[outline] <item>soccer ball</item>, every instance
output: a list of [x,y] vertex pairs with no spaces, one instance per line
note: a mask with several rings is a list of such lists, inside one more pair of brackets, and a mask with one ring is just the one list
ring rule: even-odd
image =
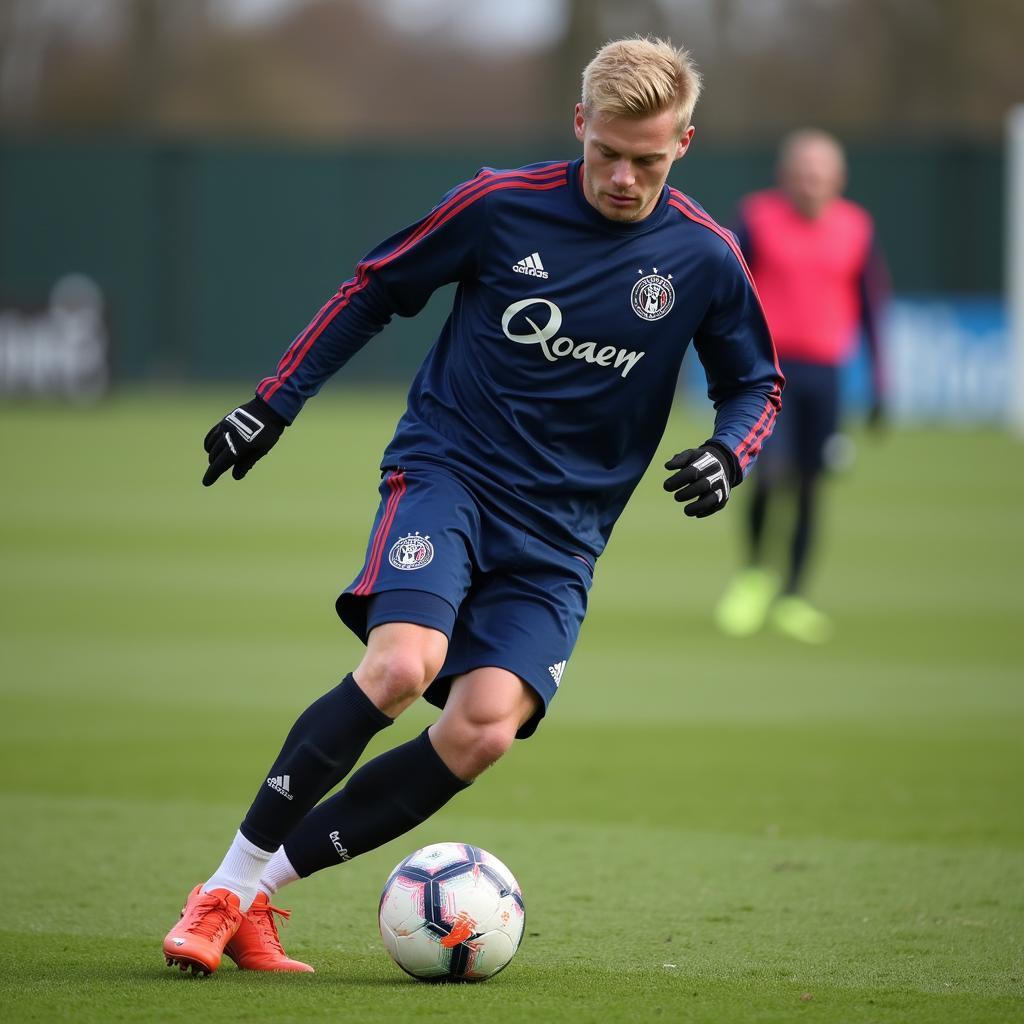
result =
[[515,878],[500,860],[478,847],[460,843],[437,843],[415,851],[394,868],[384,887],[379,905],[379,926],[386,949],[395,962],[410,975],[420,980],[477,981],[492,977],[509,963],[522,940],[525,918],[524,900]]

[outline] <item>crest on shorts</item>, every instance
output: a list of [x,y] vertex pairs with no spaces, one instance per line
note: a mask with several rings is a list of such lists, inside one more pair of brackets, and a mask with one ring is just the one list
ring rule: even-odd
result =
[[431,562],[434,556],[434,548],[430,541],[428,536],[422,536],[417,532],[399,538],[391,547],[388,558],[391,565],[398,570],[409,571],[423,568]]
[[674,303],[675,295],[671,280],[672,275],[664,276],[659,274],[655,266],[652,273],[645,275],[642,269],[637,271],[641,276],[634,286],[631,293],[631,304],[634,311],[640,318],[650,321],[658,320],[670,311]]

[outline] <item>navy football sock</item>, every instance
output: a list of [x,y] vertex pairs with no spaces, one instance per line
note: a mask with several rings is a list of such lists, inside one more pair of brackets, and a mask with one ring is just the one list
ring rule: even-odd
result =
[[816,477],[811,476],[800,479],[797,497],[797,512],[790,554],[790,569],[784,590],[785,594],[796,594],[800,591],[816,526],[817,492]]
[[371,850],[403,834],[435,813],[456,794],[470,785],[453,774],[436,752],[425,730],[418,737],[375,758],[359,769],[340,792],[326,800],[310,812],[288,837],[284,845],[286,856],[301,877]]
[[372,703],[349,673],[339,685],[309,706],[296,721],[240,827],[241,833],[248,841],[265,850],[275,851],[308,811],[328,792],[349,773],[374,735],[394,721]]
[[755,566],[759,564],[761,559],[769,496],[769,488],[762,479],[758,477],[748,511],[749,564]]

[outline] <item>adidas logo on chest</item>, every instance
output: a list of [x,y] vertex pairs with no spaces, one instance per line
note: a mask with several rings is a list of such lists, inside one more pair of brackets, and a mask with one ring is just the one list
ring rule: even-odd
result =
[[520,260],[511,267],[515,272],[529,276],[544,279],[548,278],[549,274],[544,268],[539,252],[535,252],[530,255]]

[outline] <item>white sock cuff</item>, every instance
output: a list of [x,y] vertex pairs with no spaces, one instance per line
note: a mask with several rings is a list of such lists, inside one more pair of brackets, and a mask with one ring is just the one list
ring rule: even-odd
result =
[[278,890],[286,885],[298,880],[300,877],[289,860],[282,845],[271,857],[261,876],[259,884],[261,889],[269,896],[273,896]]
[[269,861],[273,855],[273,851],[267,851],[253,844],[245,838],[239,829],[236,833],[232,846],[232,850],[239,850],[243,852],[247,855],[259,860]]
[[215,873],[203,886],[204,891],[220,888],[228,889],[239,897],[241,910],[246,912],[256,895],[260,876],[273,855],[248,841],[239,831],[235,836],[221,864]]

